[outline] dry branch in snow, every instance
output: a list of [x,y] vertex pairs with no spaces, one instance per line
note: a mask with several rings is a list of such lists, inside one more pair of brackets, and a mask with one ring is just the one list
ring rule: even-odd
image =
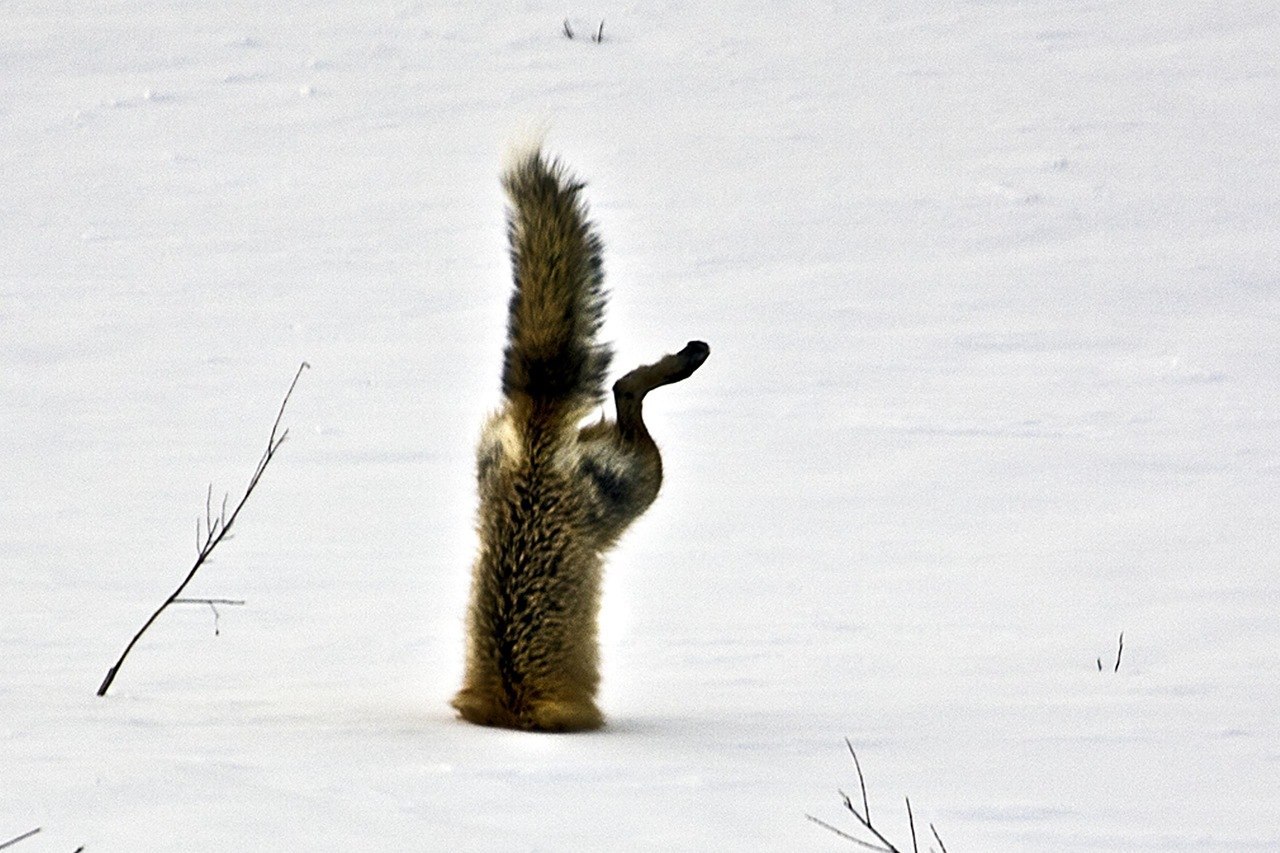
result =
[[[1118,645],[1113,672],[1118,672],[1120,665],[1124,647],[1124,634],[1122,630],[1119,636]],[[1103,671],[1103,663],[1101,657],[1097,657],[1097,667],[1099,672]]]
[[[590,40],[598,45],[603,42],[603,36],[604,20],[601,20],[597,30],[590,36]],[[576,36],[568,18],[563,20],[562,31],[566,38],[570,40],[574,40]]]
[[144,624],[127,645],[117,661],[108,671],[97,692],[98,697],[105,696],[125,659],[146,631],[171,604],[182,602],[205,603],[212,606],[216,603],[233,603],[227,600],[216,601],[211,599],[183,600],[180,596],[213,551],[228,535],[241,510],[256,487],[271,460],[288,435],[287,429],[277,435],[284,410],[302,372],[309,364],[302,362],[281,404],[270,434],[266,450],[260,460],[241,499],[228,516],[226,497],[219,516],[214,518],[211,511],[212,486],[207,493],[204,530],[197,519],[197,558],[185,578]]
[[6,849],[41,832],[41,827],[36,828],[10,839],[6,841],[0,842],[0,850]]
[[[856,752],[846,737],[846,743],[856,769],[861,793],[862,807],[861,813],[843,790],[839,791],[845,809],[852,814],[862,828],[874,837],[874,842],[857,837],[811,815],[806,815],[808,820],[863,848],[884,853],[904,853],[889,840],[873,823],[870,817],[869,806],[865,781]],[[906,806],[911,837],[911,850],[915,853],[919,853],[919,848],[913,813],[909,798],[906,798]],[[948,853],[935,827],[930,823],[930,829],[940,848],[940,853]]]

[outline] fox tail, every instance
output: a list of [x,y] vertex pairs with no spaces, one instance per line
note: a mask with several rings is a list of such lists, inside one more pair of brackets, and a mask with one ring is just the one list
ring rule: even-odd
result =
[[605,299],[601,256],[602,245],[579,194],[584,185],[573,178],[557,161],[545,159],[540,149],[519,155],[505,172],[503,183],[509,198],[508,237],[515,285],[509,304],[508,338],[502,375],[503,394],[509,399],[521,398],[566,409],[590,408],[604,400],[604,381],[613,355],[609,347],[595,341],[602,322]]

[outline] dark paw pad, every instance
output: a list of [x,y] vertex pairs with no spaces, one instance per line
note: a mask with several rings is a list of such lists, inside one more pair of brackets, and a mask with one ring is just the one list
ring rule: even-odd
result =
[[708,358],[710,352],[710,348],[705,342],[699,341],[690,341],[686,345],[678,354],[679,358],[688,365],[691,374],[696,369]]

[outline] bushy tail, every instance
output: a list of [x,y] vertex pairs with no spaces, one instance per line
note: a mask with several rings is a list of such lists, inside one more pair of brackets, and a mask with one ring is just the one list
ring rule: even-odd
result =
[[600,241],[587,217],[586,205],[579,197],[583,184],[572,179],[557,161],[548,162],[538,150],[520,156],[505,173],[503,182],[510,200],[508,235],[513,266],[514,288],[509,307],[509,326],[502,381],[504,395],[510,398],[525,395],[536,401],[593,407],[603,400],[605,378],[612,356],[611,349],[594,341],[603,319],[604,297]]

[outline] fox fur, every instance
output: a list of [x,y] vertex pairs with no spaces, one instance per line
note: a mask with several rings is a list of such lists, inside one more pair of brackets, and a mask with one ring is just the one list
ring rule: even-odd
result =
[[475,561],[467,620],[467,649],[464,684],[451,703],[462,718],[476,724],[534,731],[558,732],[596,729],[604,723],[595,701],[598,683],[597,616],[601,592],[602,556],[655,499],[662,480],[661,456],[642,419],[642,402],[649,389],[686,379],[707,359],[709,347],[695,340],[678,353],[631,371],[612,386],[618,419],[579,426],[602,402],[612,351],[596,341],[604,310],[602,246],[581,199],[582,185],[537,149],[517,157],[502,179],[510,202],[508,232],[514,279],[502,376],[503,404],[484,426],[477,453],[479,551]]

